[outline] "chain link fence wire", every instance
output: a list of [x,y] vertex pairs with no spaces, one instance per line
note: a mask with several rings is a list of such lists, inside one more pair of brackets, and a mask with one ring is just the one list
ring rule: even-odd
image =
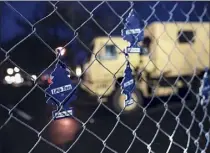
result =
[[[161,153],[165,152],[204,153],[209,152],[209,124],[210,120],[209,105],[201,106],[198,91],[205,67],[209,68],[210,46],[209,4],[205,2],[111,2],[61,2],[57,1],[49,2],[1,2],[2,13],[1,32],[0,72],[1,77],[0,128],[0,153],[39,153],[43,152],[58,153],[76,152],[81,153],[136,153],[142,152]],[[116,40],[120,38],[120,31],[125,25],[125,19],[132,8],[136,11],[141,25],[145,32],[145,38],[142,45],[147,48],[149,53],[143,56],[136,54],[131,56],[140,56],[141,62],[147,58],[146,63],[137,67],[130,60],[132,68],[137,72],[137,83],[140,91],[147,87],[150,97],[142,93],[140,98],[144,99],[144,103],[140,103],[138,93],[135,102],[137,110],[133,112],[121,107],[119,112],[120,102],[113,106],[120,98],[119,90],[121,85],[119,73],[123,71],[126,61],[132,58],[124,59],[120,62],[110,59],[105,62],[99,58],[107,45],[114,44],[119,55],[123,52]],[[72,103],[75,113],[70,119],[61,119],[55,121],[51,114],[54,107],[46,104],[45,90],[49,85],[50,80],[49,76],[58,60],[56,47],[62,47],[66,50],[65,55],[62,59],[63,63],[67,64],[71,79],[75,81],[78,99]],[[180,69],[179,64],[182,58],[187,69]],[[160,86],[163,86],[162,95],[157,96],[156,92]],[[187,88],[176,92],[180,82]],[[189,71],[193,73],[185,76],[182,71]],[[105,78],[111,75],[113,79],[108,82]],[[174,37],[171,33],[175,33],[180,29],[178,36]],[[146,72],[151,65],[153,66],[152,72]],[[170,78],[166,73],[176,73]],[[171,93],[167,95],[167,88],[170,88]],[[81,72],[77,69],[79,64],[82,68]],[[15,17],[10,20],[9,15]],[[16,32],[14,25],[18,26]],[[196,41],[198,48],[194,45]],[[62,105],[58,108],[62,110]],[[199,69],[195,69],[199,65]]]

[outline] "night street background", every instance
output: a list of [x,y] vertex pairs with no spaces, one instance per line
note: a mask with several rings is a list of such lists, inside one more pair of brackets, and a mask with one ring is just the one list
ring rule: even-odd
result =
[[[30,151],[42,136],[43,137],[35,147],[32,153],[58,153],[60,152],[51,141],[49,137],[48,128],[42,132],[42,130],[48,122],[51,116],[51,109],[46,103],[45,93],[39,87],[46,88],[46,84],[41,84],[40,87],[35,85],[29,78],[24,86],[16,87],[3,83],[7,68],[17,66],[21,68],[24,75],[29,74],[38,76],[46,69],[45,73],[50,73],[54,65],[49,68],[48,67],[56,58],[55,54],[50,50],[57,47],[66,45],[67,53],[63,60],[68,66],[74,68],[77,64],[82,65],[90,58],[91,53],[83,44],[89,47],[92,40],[98,36],[105,36],[111,32],[111,36],[119,36],[124,24],[121,24],[113,31],[120,21],[116,14],[120,16],[127,11],[130,6],[130,2],[110,2],[99,5],[102,2],[81,2],[86,10],[77,2],[60,2],[56,4],[58,12],[62,15],[64,20],[75,29],[79,28],[77,33],[80,40],[72,38],[75,36],[73,31],[56,13],[50,14],[54,9],[52,5],[48,2],[35,2],[0,2],[0,95],[0,153],[26,153]],[[78,99],[74,102],[75,116],[84,123],[92,116],[85,126],[81,127],[74,140],[57,147],[65,150],[72,146],[68,153],[112,153],[109,147],[119,153],[124,153],[130,147],[128,153],[146,153],[150,151],[145,144],[151,144],[152,151],[156,153],[165,153],[169,147],[168,153],[181,153],[186,149],[186,153],[200,153],[207,146],[206,153],[210,152],[209,139],[203,131],[207,131],[207,135],[210,128],[209,107],[205,111],[199,104],[191,102],[186,95],[184,106],[178,97],[156,97],[153,99],[146,99],[146,103],[152,101],[150,106],[146,111],[147,113],[141,111],[127,116],[119,116],[119,119],[114,113],[109,110],[109,104],[99,105],[96,97],[91,97],[86,93],[82,89],[78,88]],[[193,21],[202,22],[209,22],[210,18],[210,6],[209,2],[176,2],[134,2],[134,8],[138,13],[142,28],[146,25],[156,21],[162,22],[167,21],[171,22],[178,21],[182,21],[189,22]],[[90,15],[87,11],[92,12],[93,8],[97,8],[93,13],[93,17],[106,32],[100,29],[93,20],[89,20]],[[20,115],[18,109],[32,117],[29,120],[25,119]],[[6,108],[11,108],[19,103],[11,113]],[[103,142],[111,132],[111,135],[103,145]],[[190,111],[185,107],[187,105],[192,110],[195,108],[195,111]],[[173,134],[172,141],[167,137]],[[168,106],[164,105],[161,101],[167,102]],[[186,133],[188,128],[191,133]],[[197,138],[198,144],[194,143]],[[185,97],[185,92],[181,97]],[[78,141],[74,144],[78,136]],[[132,132],[135,131],[137,136]],[[83,135],[79,136],[83,131]],[[207,10],[204,15],[204,10]],[[35,33],[32,32],[36,29]]]

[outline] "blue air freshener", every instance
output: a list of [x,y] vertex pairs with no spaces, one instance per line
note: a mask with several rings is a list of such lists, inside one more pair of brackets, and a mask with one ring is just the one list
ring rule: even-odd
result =
[[126,67],[126,68],[124,72],[124,77],[121,83],[121,86],[122,92],[125,96],[126,95],[125,103],[125,107],[130,105],[134,103],[134,102],[131,95],[133,91],[135,88],[135,80],[133,79],[132,72],[132,68],[131,70],[130,65],[128,61]]
[[59,59],[54,70],[51,74],[52,83],[49,86],[46,90],[46,93],[50,94],[45,96],[50,98],[47,100],[47,104],[54,104],[59,108],[60,105],[63,108],[59,111],[58,109],[54,111],[52,113],[55,118],[56,119],[68,117],[72,116],[73,112],[72,108],[69,107],[69,104],[76,99],[75,90],[75,85],[70,79],[68,71],[66,70],[66,66],[67,65],[63,64]]
[[210,101],[210,80],[208,74],[208,69],[206,69],[204,74],[203,79],[201,82],[201,87],[199,89],[199,94],[202,98],[201,101],[201,105],[205,105],[209,103]]
[[[124,77],[121,83],[122,94],[126,95],[126,98],[124,103],[125,105],[125,107],[133,104],[134,102],[133,97],[132,99],[132,94],[135,88],[135,79],[134,79],[132,74],[132,70],[130,66],[129,59],[129,53],[136,53],[143,54],[144,52],[144,50],[137,44],[142,41],[144,36],[143,34],[143,30],[140,29],[140,26],[138,18],[137,18],[135,13],[134,10],[131,10],[131,11],[126,19],[126,23],[124,29],[123,29],[121,34],[124,40],[130,42],[130,46],[126,48],[124,52],[126,57],[127,63],[124,73]],[[137,56],[139,56],[138,54]]]
[[131,10],[131,11],[126,19],[126,21],[124,29],[123,28],[121,34],[123,38],[123,39],[129,42],[130,42],[130,46],[126,48],[125,52],[128,53],[138,53],[143,54],[144,50],[137,44],[140,42],[144,39],[144,34],[142,29],[140,29],[140,24],[138,19],[134,10]]

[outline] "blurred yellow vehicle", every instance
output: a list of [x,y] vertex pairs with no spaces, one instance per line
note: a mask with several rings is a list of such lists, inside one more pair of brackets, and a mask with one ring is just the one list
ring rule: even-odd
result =
[[[139,44],[148,50],[148,53],[144,55],[139,55],[136,53],[130,53],[129,58],[133,71],[133,75],[136,79],[136,89],[132,96],[136,102],[124,109],[124,113],[130,112],[138,110],[138,104],[142,105],[145,97],[158,96],[168,96],[177,93],[180,88],[186,87],[193,90],[196,94],[199,83],[194,77],[202,75],[205,67],[209,67],[210,49],[210,22],[203,23],[199,22],[178,22],[174,23],[170,22],[154,22],[145,29],[144,41]],[[124,73],[126,59],[122,51],[128,46],[128,42],[124,41],[121,37],[98,37],[93,40],[93,53],[90,59],[86,64],[82,66],[82,70],[85,70],[82,88],[91,94],[90,90],[97,94],[98,96],[107,97],[111,97],[115,111],[119,112],[123,109],[125,96],[121,94],[120,83],[122,80]],[[81,70],[77,67],[77,71],[81,73]]]

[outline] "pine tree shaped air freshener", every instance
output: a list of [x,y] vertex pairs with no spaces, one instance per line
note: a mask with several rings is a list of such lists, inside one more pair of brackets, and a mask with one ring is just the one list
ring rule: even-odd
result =
[[144,50],[137,44],[142,41],[143,41],[144,35],[143,31],[144,30],[140,29],[140,24],[135,11],[132,9],[129,14],[127,18],[126,19],[125,27],[122,30],[121,34],[124,40],[128,41],[130,44],[130,46],[126,48],[125,53],[138,53],[143,54]]
[[125,95],[126,95],[125,106],[128,106],[134,103],[134,102],[131,95],[135,87],[135,80],[133,78],[132,73],[132,69],[130,68],[130,64],[131,63],[127,62],[126,68],[124,72],[124,77],[121,84],[122,93]]
[[210,80],[208,74],[208,69],[206,68],[203,78],[203,80],[201,82],[201,87],[199,89],[199,94],[202,98],[201,101],[201,105],[205,105],[209,103],[210,101]]
[[126,23],[124,29],[123,29],[121,34],[124,40],[130,42],[130,46],[125,49],[124,54],[125,52],[125,57],[127,61],[127,64],[124,73],[124,77],[121,83],[121,86],[122,92],[125,96],[126,94],[125,107],[130,105],[134,103],[134,102],[131,95],[133,91],[135,88],[135,81],[132,74],[132,70],[130,66],[129,58],[129,53],[137,53],[141,54],[143,53],[143,49],[137,44],[142,41],[144,36],[143,35],[143,30],[140,29],[140,26],[138,18],[137,18],[135,13],[134,10],[131,10],[131,11],[126,19]]
[[[69,74],[67,70],[66,69],[66,65],[62,63],[59,59],[54,70],[51,74],[52,83],[49,86],[46,90],[46,91],[49,95],[46,94],[45,96],[50,98],[47,100],[47,104],[54,104],[59,108],[60,105],[62,105],[62,109],[60,112],[58,109],[56,110],[52,112],[52,115],[57,119],[68,117],[72,115],[73,113],[72,107],[71,109],[69,106],[69,104],[76,99],[75,90],[75,83],[74,85],[68,76]],[[60,52],[58,55],[60,59],[60,54]]]

